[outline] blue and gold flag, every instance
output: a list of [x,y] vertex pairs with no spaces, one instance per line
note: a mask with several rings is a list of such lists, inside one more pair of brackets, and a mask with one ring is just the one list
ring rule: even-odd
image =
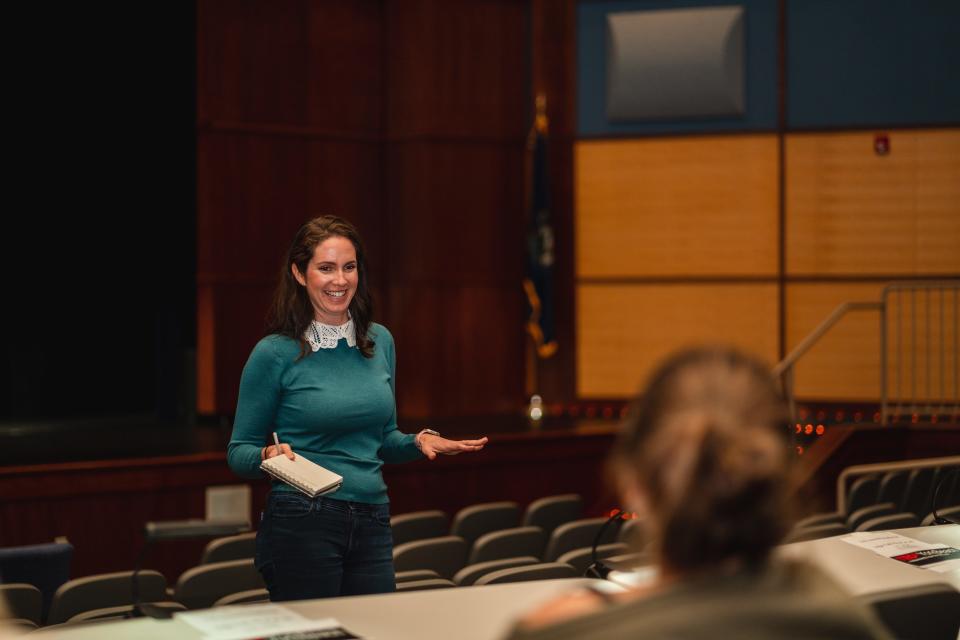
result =
[[530,210],[527,237],[527,260],[526,277],[523,284],[528,303],[527,333],[531,336],[539,358],[548,358],[555,354],[558,348],[555,334],[553,296],[554,236],[550,216],[546,142],[548,127],[545,98],[538,95],[536,117],[528,138],[528,149],[531,161],[528,189]]

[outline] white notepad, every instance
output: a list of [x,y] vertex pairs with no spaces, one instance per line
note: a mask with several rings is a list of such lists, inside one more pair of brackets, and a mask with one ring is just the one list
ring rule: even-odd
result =
[[260,468],[272,476],[290,485],[312,498],[337,491],[342,484],[343,477],[309,460],[301,455],[297,455],[295,460],[291,460],[284,455],[278,455],[263,461]]

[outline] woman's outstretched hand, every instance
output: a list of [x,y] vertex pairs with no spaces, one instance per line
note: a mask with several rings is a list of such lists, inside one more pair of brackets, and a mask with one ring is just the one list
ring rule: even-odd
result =
[[422,453],[429,459],[433,460],[439,455],[457,455],[464,452],[472,452],[482,450],[489,439],[486,436],[479,439],[465,440],[452,440],[431,434],[426,433],[422,433],[417,436]]

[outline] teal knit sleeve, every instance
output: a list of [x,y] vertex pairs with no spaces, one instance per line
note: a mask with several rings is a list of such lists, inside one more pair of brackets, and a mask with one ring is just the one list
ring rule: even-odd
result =
[[261,449],[269,439],[269,434],[273,427],[281,391],[280,377],[283,372],[283,364],[274,347],[275,336],[267,336],[255,346],[242,372],[237,406],[233,429],[227,452],[228,464],[233,471],[242,477],[259,478],[263,475],[259,468],[261,461]]
[[[379,453],[380,458],[386,463],[401,463],[424,458],[414,442],[415,435],[405,434],[400,431],[397,424],[396,401],[391,416],[384,427],[382,443]],[[376,349],[382,349],[389,368],[391,389],[395,398],[396,357],[393,337],[385,328],[377,324],[376,343]]]

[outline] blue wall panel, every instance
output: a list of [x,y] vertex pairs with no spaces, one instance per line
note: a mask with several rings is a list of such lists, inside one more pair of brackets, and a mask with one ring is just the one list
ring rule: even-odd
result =
[[790,0],[787,4],[787,41],[788,125],[792,128],[826,128],[871,125],[916,125],[960,122],[960,2],[953,0]]
[[[777,4],[776,0],[742,0],[738,2],[719,0],[622,0],[624,1],[582,2],[577,6],[577,99],[578,133],[581,137],[705,132],[731,130],[775,130],[777,125],[777,55],[778,51]],[[746,112],[745,117],[626,123],[610,123],[606,117],[606,14],[612,12],[711,6],[736,4],[745,6]]]

